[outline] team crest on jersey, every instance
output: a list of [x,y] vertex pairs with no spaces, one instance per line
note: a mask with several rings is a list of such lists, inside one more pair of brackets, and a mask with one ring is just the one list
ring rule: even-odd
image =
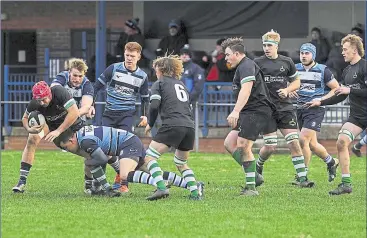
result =
[[355,72],[353,76],[353,79],[357,78],[358,76],[356,72]]
[[285,70],[283,66],[281,66],[280,71],[280,72],[284,72]]
[[296,126],[296,122],[292,117],[292,119],[289,123],[289,125],[294,126]]

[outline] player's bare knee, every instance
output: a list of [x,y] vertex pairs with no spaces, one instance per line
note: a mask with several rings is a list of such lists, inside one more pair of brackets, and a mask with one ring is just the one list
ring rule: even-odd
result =
[[291,142],[288,145],[290,150],[292,154],[302,154],[302,151],[301,146],[299,140],[295,140]]
[[41,138],[36,134],[32,135],[34,134],[31,135],[31,133],[28,137],[27,142],[27,146],[28,148],[32,148],[37,146],[41,140]]
[[345,149],[346,149],[350,142],[345,138],[338,138],[337,142],[336,143],[336,144],[338,151]]
[[224,146],[227,151],[231,153],[233,153],[235,149],[237,146],[237,135],[234,135],[234,134],[230,132],[226,138],[225,138],[224,142]]
[[309,146],[310,141],[309,138],[306,137],[301,135],[301,138],[300,136],[299,141],[301,148],[302,149],[306,147],[310,147]]
[[276,144],[275,146],[273,145],[264,145],[264,150],[263,152],[267,154],[272,154],[276,152],[277,148]]

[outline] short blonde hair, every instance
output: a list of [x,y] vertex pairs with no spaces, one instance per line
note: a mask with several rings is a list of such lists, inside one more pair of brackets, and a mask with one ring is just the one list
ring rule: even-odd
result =
[[168,55],[161,57],[159,57],[153,61],[153,68],[158,68],[164,76],[171,77],[180,80],[181,76],[183,72],[183,63],[179,56],[177,55]]
[[[74,68],[81,72],[86,73],[88,69],[88,67],[84,60],[82,59],[76,58],[72,58],[68,60],[68,69],[66,70],[70,70]],[[65,61],[65,65],[66,67],[66,63]]]
[[356,35],[352,34],[348,34],[348,35],[344,37],[341,41],[341,43],[342,45],[347,42],[349,42],[351,46],[353,46],[357,48],[358,55],[359,54],[362,58],[364,55],[364,49],[363,42],[362,38]]
[[75,59],[77,58],[70,58],[64,61],[64,70],[69,70],[70,69],[69,65],[70,61]]
[[280,41],[280,34],[276,32],[272,29],[272,30],[266,33],[262,36],[262,39],[263,43],[274,44],[278,45]]
[[125,46],[124,50],[127,51],[125,50],[132,51],[137,51],[139,53],[143,52],[142,51],[142,47],[139,43],[135,42],[128,42]]

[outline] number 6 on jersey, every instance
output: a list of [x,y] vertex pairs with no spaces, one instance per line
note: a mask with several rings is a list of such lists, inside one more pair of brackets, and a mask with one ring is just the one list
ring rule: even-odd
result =
[[183,102],[187,102],[188,100],[188,96],[186,92],[184,87],[183,86],[179,84],[175,84],[174,86],[176,93],[178,99]]

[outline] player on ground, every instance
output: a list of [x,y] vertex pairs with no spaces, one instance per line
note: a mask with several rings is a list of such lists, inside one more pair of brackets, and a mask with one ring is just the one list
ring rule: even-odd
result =
[[[41,139],[45,137],[45,140],[51,142],[70,127],[74,131],[76,131],[82,127],[84,122],[79,117],[79,112],[75,101],[64,87],[60,86],[49,87],[46,82],[40,81],[33,86],[32,91],[33,98],[28,105],[22,119],[23,126],[29,133],[26,146],[23,152],[20,170],[20,177],[17,185],[13,189],[14,192],[24,192],[27,179],[34,160],[35,151]],[[43,126],[29,127],[28,122],[28,114],[33,111],[38,111],[43,114],[46,120],[46,124]]]
[[[60,72],[52,82],[51,87],[56,85],[60,85],[64,87],[70,94],[74,99],[79,109],[79,114],[82,119],[86,121],[87,119],[92,117],[91,113],[94,111],[94,107],[92,106],[94,93],[93,85],[91,83],[85,76],[88,69],[88,67],[84,61],[84,60],[76,58],[70,58],[65,63],[65,71]],[[92,175],[87,167],[85,165],[85,174],[84,179],[85,183],[85,187],[84,191],[87,193],[90,193],[93,185],[93,180]],[[114,169],[118,171],[118,161],[114,158],[108,161],[108,162]]]
[[349,146],[356,136],[357,136],[366,129],[367,125],[367,61],[362,58],[364,55],[364,51],[362,39],[355,35],[349,34],[341,40],[342,48],[342,53],[344,60],[350,64],[343,71],[341,82],[342,85],[336,89],[334,96],[320,101],[315,100],[307,104],[311,107],[329,105],[338,103],[346,99],[349,94],[350,106],[350,114],[346,123],[344,123],[339,133],[337,142],[338,158],[340,162],[342,175],[342,182],[336,189],[329,192],[330,195],[338,195],[352,193],[352,181],[350,171],[350,165]]
[[[142,120],[138,126],[147,126],[147,119],[146,115],[149,102],[149,97],[148,78],[146,73],[138,67],[137,63],[141,58],[142,46],[136,42],[129,42],[125,45],[124,54],[125,62],[115,63],[109,66],[100,76],[94,85],[95,98],[99,90],[105,87],[107,92],[106,104],[102,119],[102,125],[125,130],[132,132],[133,128],[134,116],[136,111],[136,107],[135,105],[138,93],[140,94],[141,102],[141,118]],[[117,174],[115,178],[114,188],[119,188],[120,180]],[[112,162],[118,160],[115,157]]]
[[[101,161],[105,161],[107,156],[115,156],[119,157],[121,184],[120,192],[125,194],[128,189],[124,189],[124,187],[128,187],[128,182],[147,184],[157,186],[150,174],[140,170],[145,170],[144,157],[145,159],[145,151],[142,143],[138,137],[132,133],[119,129],[102,126],[90,126],[85,126],[76,133],[69,130],[61,135],[58,139],[62,147],[75,154],[77,151],[81,150],[88,154],[93,158]],[[171,185],[187,189],[187,182],[181,177],[172,172],[164,171],[163,175],[163,179],[167,181]],[[100,188],[97,187],[91,190],[91,195],[109,193],[105,189],[110,187],[105,179],[102,179],[102,183]],[[99,178],[104,175],[99,166],[103,167],[104,163],[101,162],[96,168],[92,169],[95,179],[100,180]],[[199,181],[198,185],[201,185]],[[139,171],[134,169],[139,169]],[[103,186],[103,191],[101,190]]]
[[276,111],[273,115],[273,120],[268,123],[264,129],[263,136],[265,144],[260,150],[256,165],[257,172],[262,175],[263,170],[263,166],[266,160],[275,152],[277,144],[277,129],[279,129],[283,135],[289,148],[292,158],[292,162],[295,168],[300,187],[312,187],[315,182],[308,181],[301,147],[299,143],[299,138],[297,124],[297,120],[292,102],[288,96],[289,93],[297,90],[300,86],[300,82],[296,68],[291,58],[278,54],[278,45],[280,41],[280,35],[272,30],[262,36],[263,48],[265,55],[255,59],[255,63],[259,66],[264,75],[264,80],[269,92],[270,98],[276,107]]
[[[316,47],[308,42],[300,47],[300,63],[296,65],[301,81],[301,86],[298,92],[291,93],[291,97],[297,97],[297,117],[301,133],[300,134],[301,143],[307,172],[311,158],[313,152],[327,164],[328,180],[330,182],[334,180],[336,176],[336,171],[339,164],[339,161],[331,156],[322,145],[318,143],[317,136],[317,132],[320,132],[321,126],[325,112],[325,107],[311,108],[305,107],[307,102],[311,102],[313,100],[319,100],[330,97],[332,96],[339,85],[333,74],[331,72],[325,65],[315,62],[316,51]],[[330,91],[326,93],[329,89]]]
[[352,148],[352,152],[358,157],[362,157],[361,148],[362,148],[364,144],[365,146],[367,143],[367,134],[365,134],[359,142],[355,144]]
[[194,124],[190,103],[189,94],[184,84],[179,80],[183,71],[183,64],[179,56],[166,56],[154,60],[153,64],[158,80],[152,85],[151,92],[149,114],[149,122],[145,129],[147,135],[154,125],[159,112],[162,120],[162,126],[152,140],[149,146],[145,160],[148,169],[155,180],[157,185],[157,190],[151,196],[146,199],[151,200],[155,200],[169,196],[169,191],[164,182],[162,176],[162,172],[157,162],[160,156],[167,151],[171,146],[175,148],[174,163],[188,184],[190,191],[189,199],[198,200],[202,198],[195,179],[194,172],[188,167],[187,162],[189,155],[189,151],[193,149],[195,137]]
[[259,194],[255,187],[256,162],[252,151],[252,147],[254,142],[265,127],[268,122],[272,120],[272,115],[275,107],[270,100],[268,91],[263,80],[263,75],[260,69],[256,63],[250,59],[246,57],[244,44],[242,38],[229,38],[222,43],[222,47],[225,53],[225,58],[232,68],[236,68],[233,83],[233,89],[237,100],[234,109],[227,119],[229,124],[233,129],[226,137],[224,144],[228,152],[232,154],[233,158],[243,167],[246,175],[246,185],[240,194],[246,196],[253,196]]

